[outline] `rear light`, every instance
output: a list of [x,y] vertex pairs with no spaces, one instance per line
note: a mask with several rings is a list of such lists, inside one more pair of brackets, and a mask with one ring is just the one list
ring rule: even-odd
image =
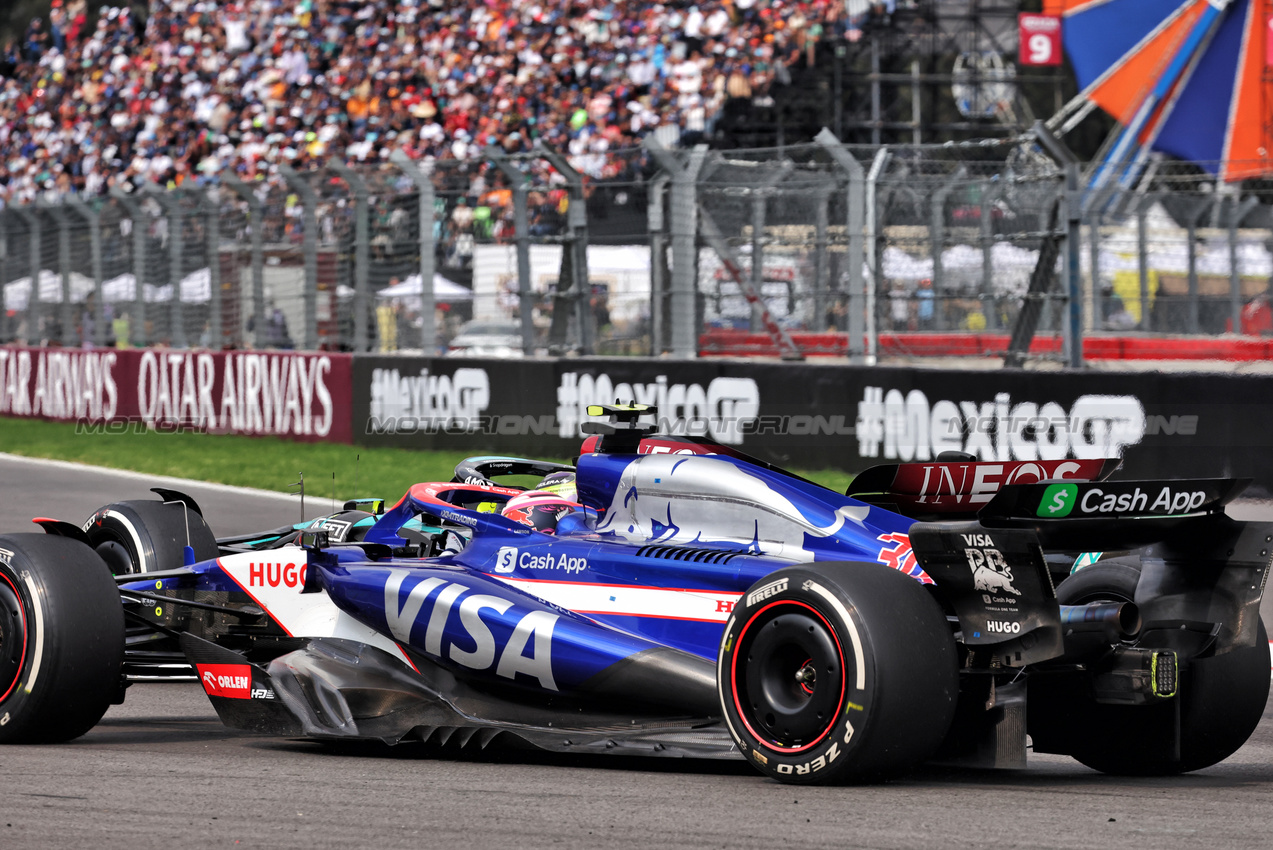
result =
[[1158,651],[1154,653],[1151,666],[1153,694],[1164,698],[1174,696],[1177,690],[1178,678],[1178,662],[1176,653],[1171,651]]

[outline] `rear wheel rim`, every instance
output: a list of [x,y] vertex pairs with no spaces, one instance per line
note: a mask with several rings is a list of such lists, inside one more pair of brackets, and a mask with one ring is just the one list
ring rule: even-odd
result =
[[6,573],[0,571],[0,703],[7,699],[16,687],[24,666],[28,641],[24,608],[17,587]]
[[845,698],[845,657],[834,629],[820,612],[804,602],[789,600],[771,604],[754,613],[740,631],[732,665],[734,704],[741,720],[754,739],[779,753],[799,753],[815,746],[826,737],[843,711]]
[[134,559],[128,549],[121,541],[114,539],[109,539],[97,544],[95,550],[107,565],[113,575],[124,575],[136,572]]

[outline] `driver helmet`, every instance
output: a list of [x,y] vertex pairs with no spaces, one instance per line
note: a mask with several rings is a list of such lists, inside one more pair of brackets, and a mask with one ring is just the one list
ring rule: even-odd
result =
[[553,492],[537,490],[523,493],[510,499],[504,506],[501,512],[503,516],[544,533],[551,534],[555,533],[557,522],[561,516],[582,508],[580,504]]
[[539,491],[552,493],[572,502],[577,501],[576,472],[569,470],[561,470],[550,473],[535,486],[534,491]]

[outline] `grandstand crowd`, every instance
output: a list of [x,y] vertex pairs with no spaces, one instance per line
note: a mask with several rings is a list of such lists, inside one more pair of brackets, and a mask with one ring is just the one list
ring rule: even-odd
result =
[[212,181],[225,168],[251,180],[285,162],[300,170],[336,155],[354,162],[383,160],[397,147],[413,158],[474,159],[490,144],[513,154],[531,149],[537,138],[569,154],[576,168],[595,179],[620,166],[606,152],[635,145],[650,131],[674,143],[704,136],[729,99],[760,96],[796,62],[812,60],[813,44],[830,33],[853,35],[843,0],[735,0],[660,3],[641,0],[400,0],[378,4],[343,0],[152,0],[146,21],[126,6],[87,10],[84,0],[53,0],[49,19],[36,19],[0,56],[0,202],[23,203],[44,195],[100,195],[113,185]]

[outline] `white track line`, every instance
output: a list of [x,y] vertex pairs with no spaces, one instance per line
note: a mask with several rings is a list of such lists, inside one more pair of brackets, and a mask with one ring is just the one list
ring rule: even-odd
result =
[[296,504],[297,495],[268,490],[215,483],[155,474],[142,473],[88,464],[24,456],[0,452],[0,461],[9,461],[72,471],[89,471],[113,475],[128,480],[162,486],[187,487],[192,486],[228,494],[278,498]]

